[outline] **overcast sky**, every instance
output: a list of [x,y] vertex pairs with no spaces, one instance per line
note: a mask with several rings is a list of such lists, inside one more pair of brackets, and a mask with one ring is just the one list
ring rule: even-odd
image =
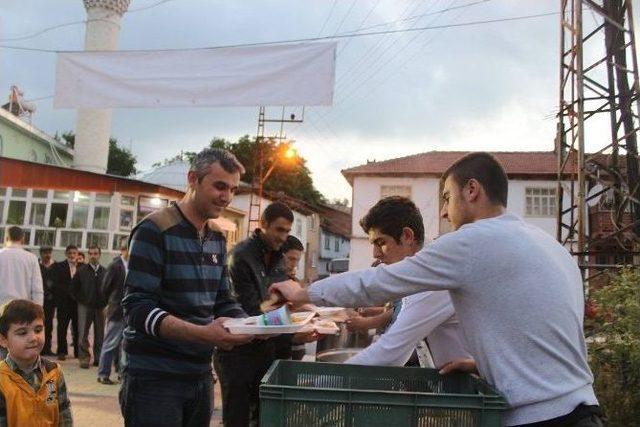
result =
[[[524,20],[345,39],[339,40],[334,105],[307,109],[304,123],[284,128],[308,162],[317,188],[328,197],[351,197],[351,189],[339,171],[374,159],[381,160],[432,150],[552,150],[556,123],[553,116],[558,104],[559,15]],[[372,27],[367,31],[454,24],[560,11],[557,0],[233,0],[132,0],[129,12],[123,17],[119,49],[190,48],[324,36]],[[197,151],[215,136],[233,140],[244,134],[255,135],[258,108],[159,109],[120,109],[114,112],[112,134],[138,157],[139,169],[148,169],[152,163],[177,154],[181,150]],[[6,39],[30,35],[52,26],[86,19],[82,0],[2,0],[0,7],[0,44],[60,50],[81,50],[84,42],[84,24],[65,26],[25,40],[11,41]],[[0,49],[0,95],[13,84],[20,86],[28,100],[54,95],[56,54]],[[51,97],[38,101],[33,124],[49,134],[75,129],[75,110],[53,110]],[[280,108],[270,108],[267,114],[278,115]]]

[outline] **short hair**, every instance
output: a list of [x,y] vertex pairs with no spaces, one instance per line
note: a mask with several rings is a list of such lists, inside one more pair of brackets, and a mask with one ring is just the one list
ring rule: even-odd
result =
[[261,222],[267,225],[270,224],[277,219],[282,217],[293,224],[294,216],[292,210],[285,204],[281,202],[273,202],[266,207],[263,212],[261,216]]
[[42,245],[44,246],[40,246],[39,250],[40,254],[42,254],[48,252],[52,252],[52,247],[48,245]]
[[282,253],[285,253],[291,250],[293,250],[304,251],[304,247],[301,241],[297,238],[295,236],[289,235],[286,240],[282,247]]
[[216,148],[205,148],[196,155],[193,160],[189,171],[196,171],[198,178],[198,182],[201,182],[203,178],[207,175],[212,164],[218,162],[225,171],[229,173],[239,172],[241,175],[245,173],[245,168],[239,161],[234,154],[227,150]]
[[101,248],[97,245],[93,244],[88,247],[88,250],[97,249],[99,254],[101,254]]
[[71,250],[76,250],[77,252],[78,248],[78,247],[74,245],[68,245],[65,249],[65,253],[69,252]]
[[486,152],[475,152],[466,155],[458,160],[445,171],[442,178],[444,182],[450,175],[459,187],[463,187],[471,179],[477,180],[483,187],[487,196],[492,203],[501,205],[507,207],[508,187],[508,177],[502,166],[494,156]]
[[0,334],[6,337],[11,325],[14,324],[21,324],[30,323],[37,319],[44,319],[43,307],[31,301],[23,299],[17,299],[9,302],[2,307],[2,312],[0,316]]
[[24,236],[24,232],[22,228],[18,226],[11,226],[7,228],[7,237],[9,241],[14,242],[21,242]]
[[398,196],[389,196],[378,201],[367,213],[360,221],[360,225],[365,233],[369,233],[370,230],[374,228],[387,235],[391,236],[395,241],[399,243],[404,228],[407,227],[413,231],[415,239],[421,246],[424,242],[424,226],[422,216],[415,204],[409,198]]

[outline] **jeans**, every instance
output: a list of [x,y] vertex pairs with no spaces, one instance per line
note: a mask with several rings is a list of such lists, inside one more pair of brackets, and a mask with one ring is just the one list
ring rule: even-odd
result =
[[209,427],[213,405],[213,379],[210,372],[201,380],[186,380],[164,379],[133,375],[125,371],[121,388],[119,394],[119,400],[126,427]]
[[78,326],[80,337],[78,358],[83,362],[89,362],[91,358],[90,350],[89,349],[90,345],[88,337],[90,329],[93,323],[94,334],[93,339],[93,350],[94,362],[97,362],[100,357],[104,333],[104,310],[87,306],[83,304],[78,304]]
[[99,361],[98,377],[103,378],[109,378],[113,362],[120,350],[121,344],[123,338],[124,322],[123,320],[108,320]]

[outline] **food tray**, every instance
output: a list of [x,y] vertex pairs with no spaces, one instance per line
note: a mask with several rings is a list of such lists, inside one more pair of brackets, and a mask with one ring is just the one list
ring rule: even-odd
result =
[[316,313],[314,312],[304,312],[302,313],[292,313],[295,323],[288,325],[284,325],[262,326],[257,324],[257,316],[240,319],[230,319],[224,323],[224,327],[228,329],[231,334],[271,335],[286,334],[291,334],[299,332],[309,323]]

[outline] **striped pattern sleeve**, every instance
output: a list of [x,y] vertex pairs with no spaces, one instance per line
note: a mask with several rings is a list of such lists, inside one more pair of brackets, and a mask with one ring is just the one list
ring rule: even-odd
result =
[[164,253],[163,237],[159,228],[151,221],[145,220],[136,227],[131,237],[128,270],[122,304],[127,325],[138,332],[158,337],[161,322],[169,314],[158,307],[163,273]]

